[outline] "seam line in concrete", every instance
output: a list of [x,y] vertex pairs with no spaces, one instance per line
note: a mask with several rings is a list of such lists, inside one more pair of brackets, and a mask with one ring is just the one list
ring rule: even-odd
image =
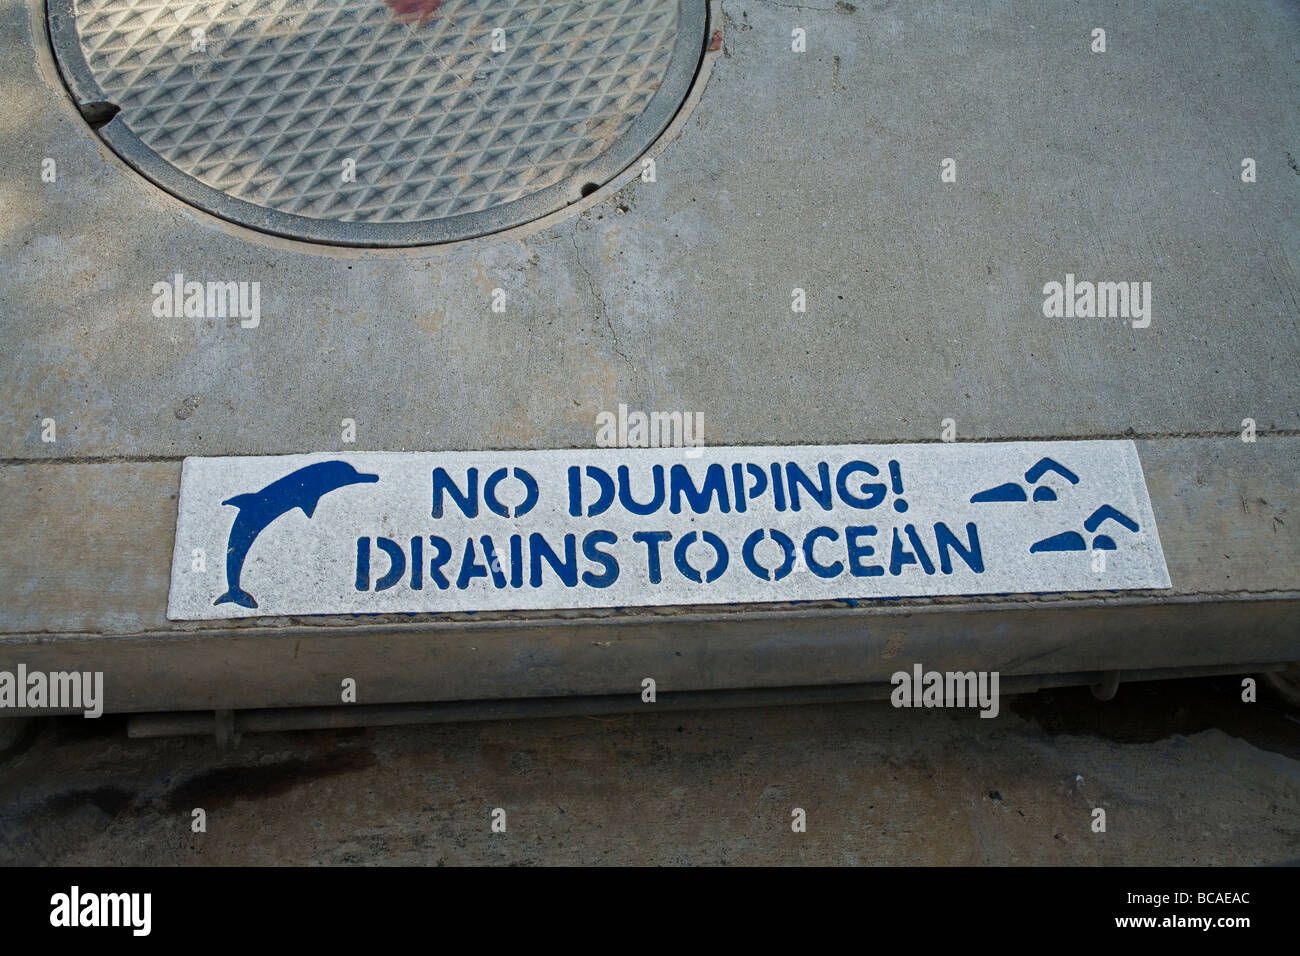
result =
[[[1167,433],[1110,433],[1082,435],[1037,435],[967,438],[950,444],[978,444],[1006,442],[1092,441],[1113,440],[1152,441],[1187,439],[1223,439],[1240,440],[1240,431],[1173,432]],[[182,463],[186,457],[243,457],[226,451],[213,451],[202,455],[133,455],[99,456],[0,457],[0,467],[52,464],[101,464]],[[827,447],[840,444],[883,445],[908,444],[943,444],[942,439],[909,437],[905,438],[870,438],[818,443],[808,447]],[[250,453],[247,457],[271,457],[279,455],[372,452],[386,452],[383,448],[360,448],[341,450],[319,447],[305,447],[290,450]],[[538,449],[517,447],[425,449],[425,453],[450,452],[524,452]],[[1265,443],[1268,438],[1300,438],[1300,429],[1276,429],[1257,432],[1257,443]],[[780,441],[761,444],[743,443],[720,444],[705,447],[733,447],[756,448],[780,446]],[[593,450],[588,445],[558,450],[582,452]]]

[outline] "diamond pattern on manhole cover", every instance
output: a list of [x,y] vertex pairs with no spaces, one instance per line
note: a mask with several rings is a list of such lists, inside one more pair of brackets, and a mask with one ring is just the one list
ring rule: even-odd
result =
[[79,103],[108,102],[121,110],[100,134],[137,169],[180,197],[220,215],[279,233],[355,244],[441,241],[487,232],[546,214],[576,199],[582,182],[605,182],[647,149],[681,105],[698,64],[705,28],[704,0],[514,0],[220,0],[186,3],[163,0],[49,0],[51,32],[62,70]]

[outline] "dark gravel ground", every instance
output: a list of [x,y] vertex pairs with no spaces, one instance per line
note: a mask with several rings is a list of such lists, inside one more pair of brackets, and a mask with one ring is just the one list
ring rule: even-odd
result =
[[[82,865],[397,864],[1275,864],[1300,862],[1300,716],[1262,689],[1259,703],[1242,704],[1237,677],[1122,685],[1115,701],[1096,703],[1086,689],[1053,690],[1007,699],[997,720],[979,719],[974,712],[901,710],[874,703],[408,727],[247,736],[235,750],[221,751],[208,739],[131,740],[122,718],[41,720],[0,759],[0,863]],[[207,833],[191,832],[193,809],[206,812]],[[791,832],[793,809],[806,811],[807,832]],[[1106,832],[1092,832],[1093,808],[1106,810]],[[491,832],[495,808],[505,810],[506,833]]]

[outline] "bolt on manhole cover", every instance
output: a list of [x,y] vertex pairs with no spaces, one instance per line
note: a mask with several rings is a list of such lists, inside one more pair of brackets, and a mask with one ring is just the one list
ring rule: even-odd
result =
[[170,0],[48,0],[50,34],[62,74],[79,106],[107,143],[135,169],[175,196],[218,216],[275,234],[330,243],[380,246],[446,242],[509,228],[562,208],[628,167],[665,129],[689,92],[702,55],[707,19],[705,0],[281,0],[174,2]]

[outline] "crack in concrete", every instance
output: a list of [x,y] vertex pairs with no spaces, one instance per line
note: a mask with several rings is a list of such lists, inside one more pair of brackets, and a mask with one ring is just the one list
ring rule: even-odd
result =
[[595,278],[584,262],[577,241],[576,231],[570,236],[574,251],[576,264],[586,278],[590,296],[600,304],[600,312],[610,333],[613,343],[612,348],[627,364],[630,370],[635,371],[635,367],[630,358],[622,348],[618,335],[611,320],[609,306],[602,293],[598,290]]
[[799,4],[780,3],[775,0],[758,0],[768,5],[786,9],[807,10],[818,12],[833,12],[844,9],[838,5],[834,5],[830,7],[821,7]]

